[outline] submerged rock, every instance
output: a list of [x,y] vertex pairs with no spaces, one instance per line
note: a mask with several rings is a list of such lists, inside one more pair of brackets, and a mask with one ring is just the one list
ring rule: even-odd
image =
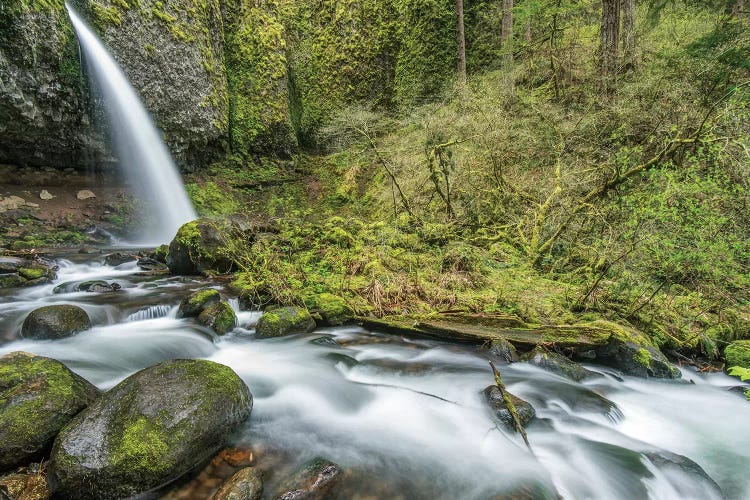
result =
[[230,367],[206,360],[171,360],[137,372],[107,392],[65,426],[55,441],[50,460],[48,477],[53,491],[58,497],[82,499],[130,497],[149,491],[177,478],[205,461],[216,453],[250,416],[252,397],[246,385]]
[[582,380],[587,377],[593,375],[594,373],[586,369],[562,355],[548,350],[540,346],[538,346],[530,352],[525,354],[522,359],[533,365],[577,382]]
[[205,289],[194,292],[182,300],[179,306],[177,314],[178,318],[192,317],[196,317],[207,307],[213,304],[220,302],[221,298],[219,292],[214,289]]
[[[490,385],[484,389],[483,393],[484,397],[492,412],[495,419],[510,429],[515,429],[514,421],[510,411],[502,396],[500,389],[495,385]],[[516,409],[521,425],[525,426],[535,417],[535,410],[531,404],[520,398],[512,394],[508,393]]]
[[260,500],[263,492],[262,472],[258,469],[253,467],[247,467],[238,471],[227,480],[213,495],[210,500]]
[[353,310],[342,297],[328,293],[323,293],[311,297],[305,301],[310,311],[314,314],[319,314],[323,324],[329,326],[339,326],[354,320],[355,316]]
[[106,255],[104,259],[104,262],[106,265],[115,267],[125,263],[134,261],[137,259],[134,255],[123,252],[114,252],[114,253]]
[[235,313],[231,306],[225,300],[208,306],[198,315],[198,322],[211,329],[218,335],[222,335],[234,329],[237,324],[237,318]]
[[98,397],[99,391],[91,384],[70,370],[62,363],[52,359],[23,352],[15,352],[0,358],[0,471],[23,465],[36,458],[40,458],[51,446],[56,435],[72,418]]
[[256,329],[256,335],[261,338],[279,337],[296,333],[308,333],[315,329],[316,324],[309,312],[305,309],[297,307],[281,307],[264,313],[259,320]]
[[90,329],[92,325],[88,314],[80,307],[66,304],[41,307],[34,310],[27,316],[22,325],[21,332],[22,337],[42,340],[47,339],[58,339],[68,337],[85,330]]
[[304,464],[280,485],[277,493],[274,497],[275,500],[322,500],[326,498],[341,476],[341,469],[337,464],[323,458],[317,457]]
[[[723,493],[718,485],[705,471],[702,467],[692,460],[684,456],[669,452],[664,450],[642,453],[650,462],[658,468],[664,471],[676,470],[685,473],[701,482],[711,493],[720,498],[723,498]],[[696,490],[695,485],[687,481],[679,480],[670,481],[683,498],[689,498],[693,497],[706,498]]]

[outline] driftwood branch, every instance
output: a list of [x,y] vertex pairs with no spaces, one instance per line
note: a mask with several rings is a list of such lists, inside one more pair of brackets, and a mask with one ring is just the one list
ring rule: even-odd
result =
[[523,440],[530,452],[534,453],[528,440],[527,434],[521,422],[514,404],[510,395],[507,391],[501,378],[500,373],[492,361],[488,361],[493,372],[496,385],[500,391],[504,401],[513,419],[515,430],[522,436]]

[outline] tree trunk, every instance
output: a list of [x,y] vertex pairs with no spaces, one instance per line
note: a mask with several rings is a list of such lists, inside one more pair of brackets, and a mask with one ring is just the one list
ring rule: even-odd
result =
[[505,47],[507,42],[512,41],[513,33],[513,8],[514,4],[513,0],[502,0],[502,13],[501,36],[501,42],[503,47]]
[[467,81],[466,66],[465,41],[464,28],[464,23],[463,0],[456,0],[457,37],[458,53],[458,77],[459,89],[462,96],[464,95]]
[[616,74],[618,61],[619,28],[620,20],[620,0],[602,0],[602,7],[601,31],[600,54],[600,62],[601,74],[605,81],[605,87],[609,79]]
[[621,0],[621,14],[622,18],[621,33],[621,38],[623,50],[624,67],[631,70],[637,66],[636,55],[636,46],[635,7],[635,0]]

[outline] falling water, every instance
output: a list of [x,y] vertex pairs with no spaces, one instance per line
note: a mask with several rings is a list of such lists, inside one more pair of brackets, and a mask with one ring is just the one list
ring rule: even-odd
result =
[[163,243],[173,237],[180,225],[197,217],[175,165],[148,113],[122,71],[101,42],[74,10],[66,3],[68,12],[86,60],[89,77],[103,99],[111,125],[114,147],[121,167],[138,194],[153,208],[153,222],[140,229],[139,244]]

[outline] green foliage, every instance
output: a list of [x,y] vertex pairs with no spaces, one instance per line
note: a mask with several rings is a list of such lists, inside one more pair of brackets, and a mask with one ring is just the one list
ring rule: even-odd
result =
[[228,189],[221,187],[214,182],[209,181],[201,184],[190,183],[186,185],[187,192],[196,210],[200,216],[225,215],[236,213],[239,209],[239,203]]

